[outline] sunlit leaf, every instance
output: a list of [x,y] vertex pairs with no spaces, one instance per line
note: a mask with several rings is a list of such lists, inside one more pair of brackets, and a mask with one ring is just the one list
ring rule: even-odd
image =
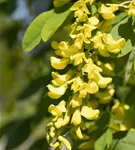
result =
[[68,16],[69,16],[70,12],[69,5],[65,5],[67,6],[64,6],[60,9],[56,10],[54,14],[50,17],[44,25],[43,29],[42,30],[42,38],[44,42],[45,42],[52,37],[52,36],[58,29],[63,23]]
[[109,129],[107,130],[99,137],[95,143],[95,150],[106,150],[104,149],[109,148],[112,142],[112,133]]
[[133,65],[133,64],[135,57],[135,45],[129,56],[126,67],[125,72],[124,85],[126,85],[130,77]]
[[44,12],[35,18],[28,28],[26,32],[25,33],[22,43],[22,46],[25,51],[29,51],[33,49],[34,47],[38,45],[41,40],[41,31],[44,25],[54,12],[54,10],[49,10],[51,11]]
[[134,150],[135,148],[135,131],[131,131],[127,132],[126,131],[122,131],[117,133],[114,135],[113,145],[112,143],[112,149],[115,150]]

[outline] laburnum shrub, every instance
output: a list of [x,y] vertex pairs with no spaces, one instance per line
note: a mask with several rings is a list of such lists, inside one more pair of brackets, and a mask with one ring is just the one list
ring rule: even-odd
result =
[[[117,86],[118,80],[122,80],[122,82],[130,84],[134,87],[135,83],[134,76],[135,68],[135,0],[123,2],[119,1],[115,3],[113,1],[105,2],[107,1],[83,0],[53,0],[54,9],[43,13],[34,20],[27,30],[23,40],[23,47],[26,51],[30,51],[32,49],[42,40],[45,42],[53,36],[60,26],[64,30],[66,27],[68,34],[66,40],[57,39],[59,42],[52,40],[51,46],[54,49],[55,55],[50,57],[51,66],[55,69],[51,72],[52,78],[51,84],[47,85],[48,90],[48,96],[53,99],[60,99],[58,105],[51,104],[48,109],[49,112],[53,117],[46,127],[47,131],[46,135],[48,143],[57,150],[61,150],[64,144],[68,150],[75,149],[81,149],[110,150],[114,145],[115,134],[124,131],[134,132],[134,122],[127,123],[126,119],[127,115],[127,112],[132,112],[133,106],[121,100],[117,94]],[[120,59],[126,60],[126,66],[123,70],[126,72],[122,78],[116,73],[119,69]],[[61,26],[66,21],[70,18],[68,25],[65,24]],[[68,97],[64,97],[65,93],[69,93]]]

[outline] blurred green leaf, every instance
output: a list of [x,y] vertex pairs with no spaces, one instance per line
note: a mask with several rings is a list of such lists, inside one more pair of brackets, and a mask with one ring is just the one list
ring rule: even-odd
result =
[[0,4],[1,4],[8,1],[9,0],[0,0]]
[[41,40],[41,31],[44,25],[48,20],[54,12],[54,10],[49,10],[51,11],[44,12],[40,14],[40,15],[36,17],[30,25],[25,33],[24,38],[23,36],[22,46],[25,51],[29,51],[33,49],[34,47],[38,45]]
[[129,132],[125,131],[121,131],[116,133],[115,132],[114,137],[112,145],[112,148],[110,149],[115,150],[134,150],[135,148],[135,131],[127,131]]
[[48,42],[46,41],[49,40],[52,36],[58,29],[63,23],[69,15],[70,13],[70,8],[69,10],[70,5],[67,4],[67,5],[62,6],[62,7],[54,12],[52,16],[50,16],[50,17],[44,25],[43,30],[42,28],[42,32],[41,34],[43,35],[41,35],[44,42]]
[[36,79],[31,81],[24,89],[21,93],[20,95],[19,93],[18,99],[22,99],[26,98],[30,96],[36,92],[42,87],[46,86],[50,81],[50,77],[51,78],[50,74],[46,76],[42,76]]
[[30,123],[30,119],[25,120],[16,122],[16,125],[15,123],[13,127],[12,127],[10,132],[9,133],[7,143],[5,150],[10,150],[17,147],[19,145],[27,139],[31,131]]
[[27,150],[48,150],[49,146],[46,140],[46,138],[41,138],[43,139],[39,139],[33,143],[33,145]]
[[135,57],[135,47],[134,45],[133,49],[130,54],[128,59],[125,71],[124,84],[125,85],[126,85],[130,77],[133,65],[133,64]]
[[135,30],[134,32],[135,26],[134,28],[135,17],[127,17],[121,21],[112,28],[111,33],[111,34],[115,40],[117,40],[121,38],[125,38],[126,42],[126,46],[125,47],[121,49],[121,54],[120,54],[116,57],[121,57],[129,53],[133,48],[135,44]]
[[94,148],[95,146],[95,150],[106,150],[104,149],[109,148],[112,142],[112,132],[108,129],[96,140],[95,144]]

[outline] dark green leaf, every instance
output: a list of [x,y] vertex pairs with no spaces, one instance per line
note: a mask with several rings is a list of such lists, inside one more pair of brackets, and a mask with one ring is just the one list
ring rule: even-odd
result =
[[5,150],[13,150],[11,149],[15,148],[26,140],[29,135],[31,131],[30,123],[30,119],[27,119],[27,120],[15,122],[17,123],[13,125],[15,126],[12,127],[10,132],[9,132],[7,144]]
[[133,48],[135,44],[135,33],[134,28],[135,30],[134,24],[135,20],[133,16],[133,18],[131,17],[126,17],[126,18],[122,20],[122,21],[115,25],[111,31],[111,34],[115,40],[117,40],[121,38],[125,38],[126,42],[126,46],[125,47],[121,49],[121,53],[116,57],[121,57],[129,53]]
[[107,127],[108,124],[110,120],[110,114],[107,112],[103,112],[99,118],[98,119],[97,121],[96,119],[96,124],[100,130]]
[[48,150],[49,145],[48,144],[45,138],[41,138],[43,139],[40,139],[34,142],[34,144],[28,149],[31,150]]
[[44,25],[43,30],[42,28],[42,33],[41,37],[42,35],[42,40],[45,42],[51,38],[52,36],[58,29],[63,23],[69,15],[70,13],[69,5],[64,5],[66,6],[62,6],[61,9],[55,11],[55,12],[47,21]]
[[112,133],[109,129],[107,130],[96,140],[95,145],[95,150],[105,150],[107,146],[107,148],[109,148],[112,142]]
[[18,99],[22,99],[26,98],[30,96],[36,92],[42,87],[47,85],[49,83],[50,79],[50,75],[46,76],[43,76],[36,79],[30,82],[24,89],[21,93],[20,95],[19,93]]
[[54,10],[50,10],[50,11],[45,12],[36,17],[32,23],[30,25],[27,30],[25,34],[22,42],[22,46],[25,51],[29,51],[33,49],[34,47],[38,45],[41,40],[41,31],[44,25],[48,20],[54,12]]
[[127,131],[120,131],[122,132],[115,133],[114,138],[112,145],[112,146],[111,150],[134,150],[135,148],[135,132],[133,131],[125,132]]
[[125,72],[124,85],[126,85],[130,77],[133,65],[133,64],[135,57],[135,45],[129,56],[126,67]]

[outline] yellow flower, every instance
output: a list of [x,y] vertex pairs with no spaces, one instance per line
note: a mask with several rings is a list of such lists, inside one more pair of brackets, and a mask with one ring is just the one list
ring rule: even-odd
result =
[[87,84],[86,82],[86,86],[85,89],[88,93],[93,94],[98,92],[99,90],[98,86],[96,82],[92,80],[89,80]]
[[63,119],[61,115],[54,124],[57,129],[61,128],[63,123]]
[[84,134],[82,134],[80,126],[76,126],[78,127],[75,127],[75,131],[78,138],[82,140],[86,140],[89,139],[89,136],[88,136]]
[[94,73],[94,78],[97,84],[100,88],[106,88],[108,84],[110,84],[112,82],[112,78],[108,77],[102,77],[98,71],[96,70],[94,70],[93,75]]
[[130,4],[129,5],[128,15],[131,16],[135,16],[135,0],[132,0]]
[[[69,58],[72,54],[76,53],[78,50],[75,46],[74,48],[74,45],[69,46],[68,43],[67,43],[63,41],[62,42],[61,41],[55,51],[56,55],[63,57]],[[54,43],[53,45],[55,46]]]
[[71,8],[70,9],[70,10],[75,11],[81,8],[86,14],[90,14],[90,13],[84,1],[80,0],[76,2],[75,2]]
[[80,22],[85,22],[87,19],[87,14],[85,13],[84,12],[82,9],[79,9],[75,11],[74,15],[75,19],[77,16]]
[[92,40],[94,44],[94,48],[97,49],[104,49],[105,45],[103,44],[102,37],[102,33],[99,31],[98,31],[95,36],[91,38],[91,42]]
[[74,43],[74,47],[79,48],[77,49],[81,49],[83,45],[84,37],[83,33],[79,33],[79,34],[75,36],[77,37]]
[[95,93],[97,94],[95,95],[99,100],[100,105],[101,104],[105,104],[109,103],[112,99],[112,97],[114,94],[115,90],[112,88],[107,89],[106,91],[102,92]]
[[80,98],[78,93],[75,93],[71,100],[70,104],[72,107],[73,108],[80,106],[82,103],[82,98]]
[[88,19],[89,24],[96,26],[99,22],[99,19],[95,16],[93,16],[89,18]]
[[58,86],[60,86],[66,83],[66,81],[68,81],[71,77],[68,73],[61,75],[60,74],[56,72],[52,72],[51,75],[52,73],[53,80],[52,81],[53,85]]
[[48,111],[54,116],[61,116],[63,112],[66,112],[66,106],[65,108],[66,102],[62,100],[57,106],[56,106],[52,104],[49,106]]
[[51,57],[50,59],[52,67],[58,70],[62,70],[63,69],[68,65],[69,61],[69,59],[65,58],[63,58],[59,59],[61,58]]
[[62,124],[62,126],[64,126],[68,124],[70,120],[71,115],[68,109],[67,110],[64,117]]
[[71,124],[72,122],[74,126],[80,125],[81,123],[81,114],[79,109],[76,109],[73,114],[71,121]]
[[71,11],[75,11],[74,15],[76,19],[77,16],[80,22],[85,22],[87,18],[87,14],[91,14],[90,13],[84,1],[80,0],[76,2],[75,2],[71,8],[70,9]]
[[90,40],[94,42],[94,48],[97,48],[102,56],[107,57],[111,56],[110,55],[109,53],[112,53],[117,54],[121,51],[119,50],[124,47],[126,42],[125,43],[125,39],[124,38],[118,39],[120,40],[115,41],[110,34],[106,34],[104,33],[102,34],[101,32],[97,32],[97,35],[92,38],[92,39]]
[[94,120],[98,118],[96,117],[98,117],[100,112],[99,111],[98,109],[93,110],[92,107],[90,107],[86,105],[84,105],[83,107],[82,105],[81,114],[82,116],[89,120]]
[[106,7],[103,3],[100,8],[98,10],[99,14],[100,13],[104,19],[108,20],[109,19],[113,19],[115,16],[114,12],[117,10],[118,10],[118,6],[115,4],[113,4],[108,7]]
[[67,87],[67,85],[65,84],[59,87],[55,87],[49,84],[50,85],[47,85],[48,88],[50,92],[48,92],[48,96],[53,99],[58,99],[63,95],[65,94]]
[[95,29],[97,28],[93,25],[89,24],[84,24],[84,37],[86,38],[90,38],[92,36],[91,32]]
[[115,41],[110,34],[103,34],[102,38],[105,43],[106,44],[107,44],[105,48],[106,50],[107,48],[108,52],[112,53],[117,54],[121,51],[119,50],[125,46],[125,39],[124,38],[118,39],[120,40]]
[[82,63],[83,61],[84,59],[85,61],[85,53],[83,52],[79,52],[74,54],[69,58],[72,60],[73,60],[73,64],[76,66]]
[[74,78],[73,81],[73,82],[71,86],[71,90],[74,90],[72,91],[77,92],[80,88],[80,87],[84,85],[84,81],[78,76]]

